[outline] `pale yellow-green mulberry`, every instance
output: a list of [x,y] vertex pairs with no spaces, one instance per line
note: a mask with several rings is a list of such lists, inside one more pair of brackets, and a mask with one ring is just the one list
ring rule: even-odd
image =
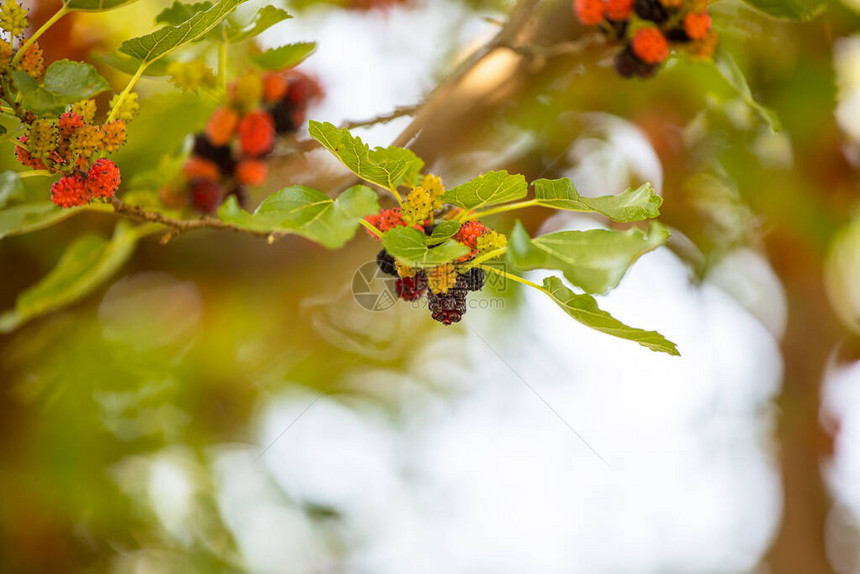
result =
[[19,5],[16,0],[7,0],[0,8],[0,28],[8,32],[11,37],[16,37],[21,35],[29,26],[28,16],[28,11]]

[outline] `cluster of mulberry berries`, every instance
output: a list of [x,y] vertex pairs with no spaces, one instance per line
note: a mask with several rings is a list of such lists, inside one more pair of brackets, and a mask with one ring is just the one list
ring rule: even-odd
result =
[[625,78],[638,77],[646,78],[652,76],[668,57],[671,49],[684,49],[692,56],[706,58],[712,57],[718,38],[716,32],[712,30],[710,17],[706,10],[707,4],[705,0],[574,0],[574,9],[579,20],[585,25],[596,26],[610,38],[624,43],[622,50],[616,54],[614,63],[617,73]]
[[[470,252],[457,260],[434,267],[418,269],[404,265],[383,248],[377,255],[377,264],[382,272],[396,278],[395,289],[398,297],[407,301],[415,301],[426,295],[432,318],[446,325],[459,322],[467,310],[466,299],[468,292],[481,290],[485,282],[485,272],[482,268],[470,266],[470,262],[480,255],[487,254],[506,246],[506,237],[476,221],[468,221],[461,226],[452,239],[470,248]],[[413,227],[431,236],[438,221],[457,212],[441,200],[444,189],[439,178],[428,174],[409,194],[398,208],[385,209],[364,219],[379,231],[384,232],[396,227]]]
[[30,25],[28,18],[28,10],[24,8],[15,0],[8,0],[0,4],[0,27],[6,34],[4,38],[0,39],[0,69],[5,73],[18,70],[23,71],[35,79],[40,80],[44,74],[45,66],[43,51],[37,42],[31,43],[23,53],[19,54],[13,47],[16,37],[18,41],[18,47],[22,46],[24,41],[23,35]]
[[[13,104],[24,132],[16,141],[15,156],[22,165],[37,170],[42,170],[62,176],[51,186],[51,199],[56,205],[66,208],[84,205],[95,199],[109,199],[117,192],[121,179],[118,167],[104,155],[118,150],[126,141],[126,122],[131,120],[137,110],[137,97],[134,93],[110,101],[111,113],[103,123],[96,122],[97,107],[94,100],[83,100],[72,105],[58,117],[40,117]],[[5,34],[0,40],[0,74],[7,75],[21,70],[40,82],[45,72],[44,54],[37,42],[25,42],[23,34],[29,27],[28,12],[15,0],[7,0],[0,5],[0,28]],[[15,97],[6,97],[7,101],[15,102]]]
[[51,198],[54,203],[65,208],[84,205],[95,199],[108,199],[116,193],[121,180],[119,170],[115,164],[102,156],[118,150],[126,141],[126,122],[132,119],[137,110],[136,94],[132,94],[121,101],[114,99],[111,104],[113,119],[100,124],[95,122],[96,104],[93,100],[85,100],[72,105],[70,109],[56,118],[24,118],[25,134],[18,138],[15,150],[16,157],[22,165],[39,170],[46,170],[63,176],[51,186]]
[[213,112],[203,133],[195,134],[192,154],[183,166],[183,180],[180,187],[187,192],[187,201],[183,198],[176,199],[176,190],[169,186],[162,191],[162,200],[169,205],[178,206],[188,202],[197,213],[212,214],[229,195],[235,195],[241,206],[246,202],[246,186],[258,186],[265,182],[268,170],[266,158],[274,151],[277,137],[293,133],[304,123],[308,107],[322,95],[319,85],[313,78],[295,69],[280,72],[262,74],[250,72],[240,77],[229,86],[227,103]]

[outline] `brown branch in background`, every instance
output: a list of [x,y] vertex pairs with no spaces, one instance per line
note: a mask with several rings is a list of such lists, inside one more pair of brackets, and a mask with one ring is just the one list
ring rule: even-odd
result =
[[[449,89],[455,86],[490,53],[499,48],[508,48],[525,55],[543,50],[545,54],[551,47],[526,47],[515,44],[516,37],[528,21],[530,14],[540,0],[519,0],[510,17],[496,36],[479,48],[459,64],[448,77],[439,84],[417,104],[397,107],[394,111],[370,119],[344,122],[341,127],[349,129],[373,125],[408,116],[416,116],[394,141],[393,145],[404,147],[418,134],[435,111],[442,103]],[[271,244],[284,234],[252,230],[238,227],[211,216],[188,220],[177,219],[125,203],[117,197],[113,197],[111,203],[115,214],[132,220],[159,224],[168,228],[168,233],[163,236],[161,242],[165,243],[184,232],[199,229],[217,229],[245,233],[266,238]],[[292,143],[294,148],[300,151],[309,151],[320,145],[314,140],[297,140]],[[344,188],[354,184],[357,178],[351,173],[337,187]],[[571,53],[572,47],[566,46],[556,49],[560,53]]]
[[516,37],[528,21],[530,15],[540,0],[519,0],[512,12],[510,17],[499,32],[488,42],[476,50],[458,65],[447,78],[433,89],[425,98],[420,106],[420,110],[412,121],[391,144],[396,146],[405,147],[411,142],[433,115],[441,103],[448,90],[457,85],[465,76],[491,53],[501,47],[514,43]]

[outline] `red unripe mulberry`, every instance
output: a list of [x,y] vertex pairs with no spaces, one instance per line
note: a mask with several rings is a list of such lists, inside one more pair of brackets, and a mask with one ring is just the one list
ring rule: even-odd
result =
[[121,182],[121,177],[119,168],[110,160],[104,158],[100,158],[95,161],[89,169],[87,176],[87,188],[92,195],[97,198],[111,198],[117,191]]
[[[403,221],[400,207],[382,210],[377,214],[369,215],[364,219],[381,231],[385,232],[395,227],[406,226],[406,223]],[[376,237],[373,233],[369,231],[367,232]]]
[[237,111],[229,107],[223,106],[218,108],[212,113],[206,126],[205,132],[209,141],[215,146],[222,146],[227,144],[233,136],[239,121],[239,116]]
[[286,95],[286,99],[295,105],[304,108],[323,97],[323,90],[319,82],[316,78],[298,70],[289,70],[283,74],[288,83],[288,87]]
[[[41,159],[33,157],[28,150],[23,147],[16,145],[15,152],[16,159],[23,165],[34,169],[41,170],[46,169],[46,166]],[[22,144],[27,144],[28,140],[27,136],[21,136],[18,141]]]
[[51,199],[54,204],[64,208],[68,208],[87,204],[91,198],[91,193],[88,189],[86,180],[79,175],[63,176],[51,186]]
[[454,236],[455,240],[471,248],[476,249],[477,239],[487,231],[486,227],[479,221],[469,221],[464,223]]
[[257,157],[266,155],[272,152],[274,146],[275,130],[274,122],[272,118],[268,113],[259,110],[247,114],[240,122],[238,128],[239,138],[242,151],[246,156]]
[[574,9],[580,22],[589,26],[599,24],[603,19],[606,6],[602,0],[574,0]]
[[220,188],[218,184],[208,179],[191,180],[189,191],[191,204],[196,211],[206,214],[211,214],[215,212],[220,202]]
[[632,50],[636,57],[648,64],[656,64],[662,62],[667,58],[669,53],[668,44],[665,38],[659,30],[655,28],[644,28],[637,31],[632,41]]
[[243,184],[255,186],[264,183],[267,175],[267,166],[264,161],[256,159],[244,159],[238,163],[235,173],[237,180]]
[[684,30],[689,37],[695,40],[704,38],[711,29],[711,17],[705,12],[688,12],[684,18]]

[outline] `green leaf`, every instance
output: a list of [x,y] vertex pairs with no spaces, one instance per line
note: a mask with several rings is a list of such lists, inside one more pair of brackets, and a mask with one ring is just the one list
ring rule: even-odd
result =
[[528,188],[524,175],[511,175],[506,171],[492,171],[481,175],[461,185],[447,190],[442,197],[444,201],[469,210],[520,199],[526,196]]
[[[244,27],[229,25],[226,34],[226,40],[232,43],[236,43],[256,36],[278,23],[292,17],[286,10],[269,5],[267,5],[259,9],[253,21],[248,25]],[[311,43],[311,48],[307,55],[314,50],[315,44]],[[302,57],[292,66],[298,63],[305,58]],[[299,46],[302,44],[296,44],[293,46]],[[290,66],[282,66],[283,69]]]
[[675,344],[665,338],[657,332],[644,330],[627,326],[599,308],[594,298],[586,294],[576,294],[565,286],[560,278],[552,276],[544,279],[543,286],[546,292],[566,313],[579,322],[591,328],[610,335],[633,341],[654,351],[661,352],[676,356],[680,355]]
[[458,221],[452,220],[444,220],[437,224],[430,236],[426,236],[426,243],[429,245],[435,245],[441,243],[455,235],[459,230],[462,224]]
[[110,88],[108,82],[89,64],[64,60],[54,61],[47,69],[41,86],[24,71],[13,71],[13,79],[21,98],[21,105],[39,115],[61,113],[67,105],[92,97]]
[[206,11],[212,7],[212,2],[207,1],[196,3],[184,3],[174,0],[173,4],[167,8],[163,9],[155,18],[155,23],[171,26],[176,26],[188,20],[197,14]]
[[9,170],[0,173],[0,210],[12,202],[26,198],[23,182],[17,172]]
[[818,3],[811,5],[801,0],[742,0],[749,6],[765,14],[774,18],[792,20],[802,20],[806,21],[810,20],[823,11],[826,6],[822,3]]
[[426,236],[423,232],[413,228],[397,227],[383,234],[382,241],[383,247],[392,255],[407,266],[420,268],[433,267],[454,260],[471,252],[468,247],[450,239],[434,247],[427,246]]
[[17,328],[31,319],[54,311],[80,299],[109,279],[130,258],[140,234],[129,224],[123,222],[117,225],[113,238],[109,241],[97,236],[89,235],[78,238],[69,246],[54,269],[39,282],[19,295],[16,301],[15,308],[0,315],[0,332],[8,332]]
[[670,235],[668,229],[653,221],[646,235],[637,229],[618,231],[597,229],[584,231],[564,231],[546,234],[532,240],[519,221],[510,236],[507,254],[510,262],[515,266],[523,270],[544,269],[561,270],[568,281],[590,293],[603,293],[617,286],[631,264],[640,256],[664,244]]
[[754,98],[745,77],[730,53],[721,47],[718,46],[713,62],[720,74],[726,81],[737,93],[746,104],[752,108],[773,131],[777,132],[781,130],[781,122],[775,111],[757,102]]
[[316,48],[316,43],[312,42],[303,42],[285,45],[277,48],[269,49],[263,52],[250,56],[251,61],[258,67],[265,70],[276,71],[291,68],[297,66],[314,52]]
[[596,197],[583,197],[579,195],[570,179],[564,178],[554,180],[540,179],[533,182],[537,204],[556,209],[585,212],[597,212],[617,222],[634,222],[659,216],[659,208],[662,203],[662,198],[654,193],[653,188],[647,183],[635,189],[630,188],[619,194]]
[[354,173],[361,178],[396,193],[399,186],[413,183],[425,163],[411,151],[393,146],[386,148],[377,147],[373,151],[359,138],[354,136],[346,129],[339,129],[329,123],[309,121],[309,131],[311,136],[335,155]]
[[105,11],[117,8],[123,5],[132,3],[137,0],[70,0],[64,4],[66,4],[67,9],[74,11],[93,12]]
[[239,207],[233,196],[219,208],[218,214],[221,220],[237,226],[263,232],[288,233],[301,235],[328,248],[339,248],[353,237],[361,219],[379,210],[377,195],[369,187],[358,185],[346,190],[333,200],[321,192],[302,186],[293,186],[279,191],[265,199],[252,215]]
[[31,203],[16,205],[0,210],[0,238],[10,235],[22,234],[41,229],[62,221],[77,212],[77,208],[61,209],[49,201],[45,202]]
[[202,37],[219,23],[246,0],[221,0],[207,10],[195,14],[187,20],[175,26],[165,26],[150,34],[125,41],[120,46],[119,51],[136,59],[143,65],[147,65],[163,57],[178,48]]
[[[115,53],[94,53],[90,56],[94,62],[108,66],[130,75],[134,75],[138,70],[140,65],[138,61],[133,58]],[[148,77],[161,77],[169,75],[168,69],[175,60],[165,57],[153,63],[146,68],[142,75]]]

